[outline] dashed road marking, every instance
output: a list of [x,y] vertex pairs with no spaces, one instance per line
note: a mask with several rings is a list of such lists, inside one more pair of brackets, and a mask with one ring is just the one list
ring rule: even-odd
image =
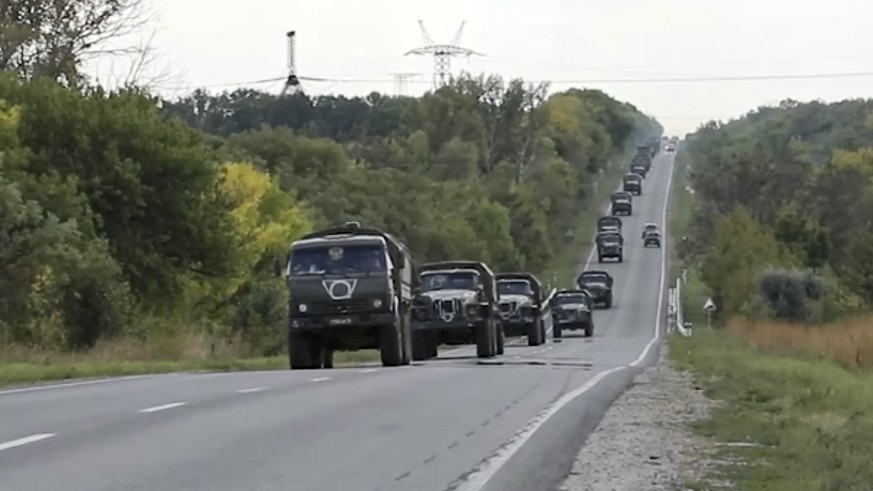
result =
[[42,434],[36,434],[32,435],[22,438],[1,443],[0,444],[0,451],[2,451],[36,442],[55,436],[55,433],[44,433]]
[[254,387],[252,388],[248,388],[236,390],[237,393],[245,394],[250,393],[260,392],[265,390],[268,388],[264,387]]
[[175,403],[170,403],[162,405],[156,406],[151,407],[139,410],[138,413],[150,413],[157,412],[174,408],[186,405],[186,402],[173,402]]
[[363,369],[359,371],[359,373],[364,374],[373,373],[379,371],[379,369],[375,368],[366,368],[368,369]]
[[328,381],[332,379],[331,377],[319,377],[317,378],[311,379],[310,382],[321,382]]

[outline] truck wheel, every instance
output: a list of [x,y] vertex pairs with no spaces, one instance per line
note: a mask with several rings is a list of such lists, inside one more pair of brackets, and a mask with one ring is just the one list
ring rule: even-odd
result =
[[334,355],[335,351],[331,349],[324,348],[322,351],[322,362],[323,368],[330,369],[334,368]]
[[430,355],[430,347],[426,333],[422,332],[412,331],[412,359],[416,361],[426,360]]
[[383,366],[388,367],[393,367],[401,365],[403,354],[401,326],[394,324],[383,325],[380,334],[380,355]]
[[611,309],[613,304],[613,297],[611,293],[609,293],[604,303],[606,309]]
[[593,321],[589,321],[589,322],[586,326],[584,332],[585,337],[593,337],[594,328],[593,325]]
[[598,254],[598,263],[603,263],[603,256]]
[[623,255],[619,255],[617,258],[617,260],[619,263],[623,263]]
[[491,320],[487,320],[475,327],[476,344],[477,358],[489,358],[494,356],[494,335],[493,323]]
[[497,343],[496,355],[503,355],[505,348],[505,333],[502,326],[498,325],[497,328],[497,335],[496,337]]
[[427,338],[427,345],[429,349],[429,356],[432,358],[438,358],[438,350],[439,342],[437,337],[435,334],[431,337]]
[[301,369],[311,369],[318,368],[312,357],[312,342],[301,334],[292,331],[289,336],[289,361],[290,369],[294,370]]
[[553,338],[558,339],[562,338],[562,329],[560,325],[560,324],[555,323],[553,327]]
[[528,346],[538,346],[543,344],[544,340],[542,335],[544,330],[543,329],[543,319],[537,319],[527,328],[528,336]]
[[402,352],[401,365],[409,365],[411,361],[413,352],[413,337],[412,333],[409,313],[404,308],[399,319],[401,327],[402,345]]

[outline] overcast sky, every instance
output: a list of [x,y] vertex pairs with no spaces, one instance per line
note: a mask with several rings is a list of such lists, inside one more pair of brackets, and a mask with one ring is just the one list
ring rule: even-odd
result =
[[[247,0],[150,0],[157,16],[155,41],[161,67],[168,67],[173,77],[162,82],[164,94],[178,94],[201,85],[215,91],[244,85],[278,92],[282,82],[243,84],[286,74],[285,31],[297,30],[297,67],[299,75],[337,79],[366,79],[370,82],[305,82],[309,94],[340,93],[353,96],[373,91],[396,92],[392,73],[407,72],[420,74],[407,84],[407,95],[417,95],[431,87],[433,59],[402,54],[423,44],[417,20],[422,19],[437,44],[450,41],[462,20],[468,21],[460,44],[486,56],[453,60],[453,71],[500,73],[508,77],[553,81],[553,91],[572,86],[598,88],[657,117],[671,134],[685,134],[710,119],[730,119],[764,104],[774,104],[785,98],[834,100],[873,96],[873,76],[737,81],[689,81],[657,82],[650,79],[735,77],[873,72],[873,38],[869,26],[873,8],[871,0],[601,0],[443,0],[427,2],[416,0]],[[108,73],[106,62],[96,67],[97,72]]]

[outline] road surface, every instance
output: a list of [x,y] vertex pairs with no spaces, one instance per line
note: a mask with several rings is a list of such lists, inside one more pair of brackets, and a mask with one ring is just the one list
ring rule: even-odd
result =
[[0,391],[0,490],[63,491],[201,490],[206,491],[408,491],[479,490],[528,491],[551,488],[563,479],[585,437],[639,369],[656,359],[658,348],[655,336],[664,316],[664,250],[643,248],[639,234],[644,222],[658,222],[666,232],[665,210],[673,163],[672,155],[659,154],[644,184],[644,194],[634,200],[634,217],[623,218],[626,241],[625,263],[597,263],[616,277],[614,309],[595,311],[596,332],[593,340],[579,337],[572,331],[561,340],[533,348],[520,343],[508,346],[505,355],[479,364],[472,346],[442,353],[441,358],[400,368],[360,367],[329,370],[159,375]]

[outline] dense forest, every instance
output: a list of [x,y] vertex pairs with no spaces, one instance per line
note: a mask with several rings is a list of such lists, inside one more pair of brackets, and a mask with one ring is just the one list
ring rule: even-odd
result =
[[682,253],[700,263],[702,275],[723,315],[742,313],[799,322],[823,322],[873,306],[873,100],[848,100],[832,104],[785,101],[776,107],[764,107],[725,124],[709,123],[688,138],[686,147],[691,161],[691,183],[695,192],[694,235]]
[[201,91],[170,102],[135,88],[112,92],[84,84],[59,84],[56,78],[25,77],[9,69],[0,79],[0,287],[0,329],[6,343],[45,349],[90,348],[103,339],[171,340],[176,336],[195,334],[214,347],[217,339],[253,354],[273,354],[283,350],[286,300],[283,282],[272,276],[272,257],[283,257],[291,241],[313,228],[350,219],[385,228],[406,240],[418,261],[468,257],[486,261],[495,269],[543,270],[557,254],[567,230],[572,230],[597,178],[630,146],[662,131],[659,125],[633,107],[594,90],[574,90],[548,95],[546,86],[495,77],[461,77],[448,86],[417,99],[373,94],[364,98],[277,96],[244,89],[212,96]]

